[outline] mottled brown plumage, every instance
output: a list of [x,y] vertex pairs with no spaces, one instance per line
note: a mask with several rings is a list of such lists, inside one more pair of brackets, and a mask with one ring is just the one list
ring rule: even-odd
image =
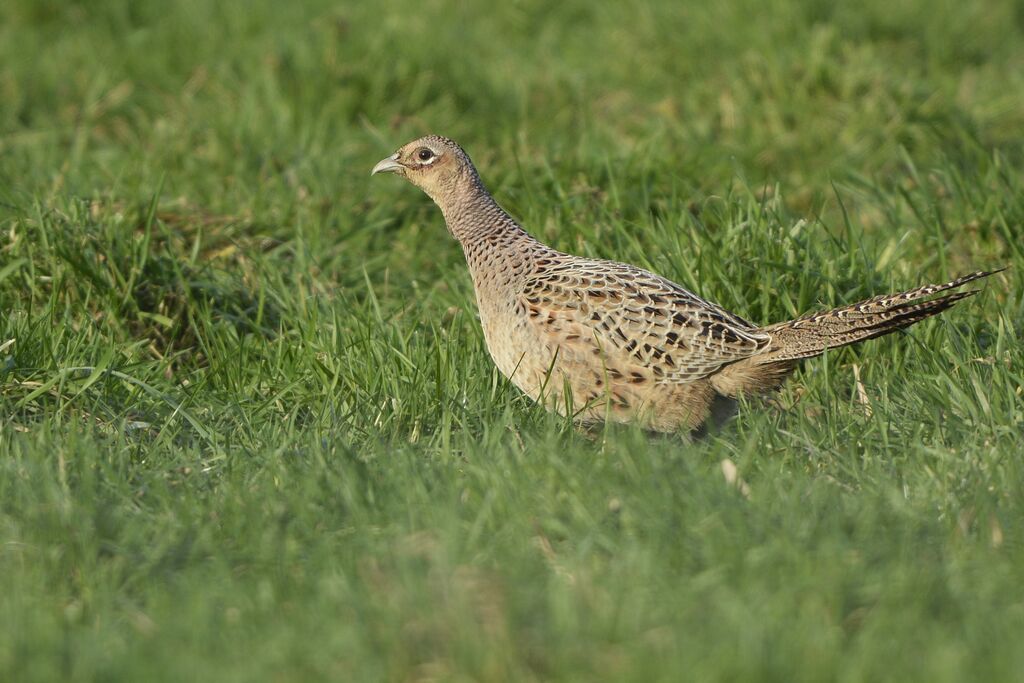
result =
[[578,421],[638,421],[655,431],[695,430],[706,421],[717,398],[767,391],[780,385],[801,359],[818,355],[828,349],[894,332],[946,309],[975,291],[954,293],[930,300],[925,298],[992,274],[980,271],[941,285],[930,285],[764,327],[758,327],[664,278],[631,265],[564,254],[546,246],[525,232],[489,195],[466,153],[453,140],[431,135],[408,144],[373,168],[373,172],[396,172],[424,190],[442,210],[449,231],[461,243],[472,276],[486,345],[499,370],[530,397],[563,414],[570,412]]

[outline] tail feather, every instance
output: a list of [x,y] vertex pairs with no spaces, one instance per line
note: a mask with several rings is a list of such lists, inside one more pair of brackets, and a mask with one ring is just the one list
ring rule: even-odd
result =
[[818,355],[830,348],[839,347],[891,333],[943,312],[961,300],[976,294],[979,289],[949,294],[938,298],[922,300],[926,297],[952,289],[999,272],[1004,269],[971,273],[940,285],[927,285],[903,292],[879,296],[848,306],[803,316],[797,319],[765,327],[761,331],[771,334],[772,340],[766,351],[750,360],[759,365],[793,361]]

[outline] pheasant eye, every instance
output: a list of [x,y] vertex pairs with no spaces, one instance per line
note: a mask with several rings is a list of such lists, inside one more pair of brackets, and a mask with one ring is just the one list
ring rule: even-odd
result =
[[423,148],[418,151],[416,156],[420,161],[425,162],[430,161],[434,156],[433,152],[427,148]]

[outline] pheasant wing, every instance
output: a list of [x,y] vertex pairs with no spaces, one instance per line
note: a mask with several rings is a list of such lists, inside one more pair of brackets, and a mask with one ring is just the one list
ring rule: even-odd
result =
[[746,321],[655,274],[624,264],[609,261],[575,260],[570,264],[553,264],[528,280],[518,304],[525,308],[529,322],[558,339],[559,344],[591,345],[604,356],[610,367],[619,367],[621,372],[642,371],[657,383],[687,383],[711,374],[724,365],[756,354],[766,348],[771,338]]

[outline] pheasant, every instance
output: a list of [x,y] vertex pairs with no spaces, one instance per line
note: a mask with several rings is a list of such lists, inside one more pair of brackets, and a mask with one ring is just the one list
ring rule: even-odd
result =
[[440,207],[450,234],[461,244],[472,278],[486,346],[499,371],[536,402],[585,424],[603,421],[638,422],[653,431],[667,432],[700,429],[720,400],[777,388],[802,359],[817,356],[830,349],[891,333],[946,310],[978,290],[955,292],[927,299],[1000,271],[976,272],[939,285],[927,285],[767,326],[757,326],[655,273],[624,263],[578,257],[554,250],[528,234],[488,193],[468,155],[455,141],[432,134],[409,143],[375,165],[371,174],[396,173],[420,188]]

